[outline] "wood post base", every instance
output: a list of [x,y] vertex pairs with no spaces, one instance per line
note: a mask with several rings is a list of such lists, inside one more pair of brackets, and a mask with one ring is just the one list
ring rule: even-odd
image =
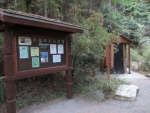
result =
[[6,84],[6,93],[7,101],[6,99],[7,109],[7,113],[16,113],[16,103],[15,96],[16,98],[15,86],[15,82],[13,81],[7,81]]
[[70,71],[66,71],[66,89],[67,95],[67,99],[72,99],[73,98],[72,93],[72,74],[71,73],[73,72]]

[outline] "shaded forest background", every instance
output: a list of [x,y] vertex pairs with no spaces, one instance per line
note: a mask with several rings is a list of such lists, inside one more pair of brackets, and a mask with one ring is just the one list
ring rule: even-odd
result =
[[[60,20],[84,27],[84,34],[80,35],[75,35],[76,38],[73,40],[73,44],[72,48],[74,57],[74,60],[78,59],[79,61],[83,61],[83,64],[85,64],[83,57],[88,61],[93,62],[93,66],[92,70],[99,65],[100,61],[105,58],[105,52],[104,47],[109,44],[108,39],[111,37],[116,37],[115,34],[118,33],[125,35],[133,40],[132,48],[131,53],[131,59],[139,64],[138,68],[144,70],[150,70],[150,14],[150,0],[0,0],[0,7],[3,8],[21,11],[29,13],[36,14],[51,18]],[[110,27],[113,32],[109,34],[106,30]],[[98,51],[94,48],[100,48]],[[74,67],[76,65],[73,63]],[[89,65],[88,63],[86,69]]]
[[[3,8],[26,12],[40,15],[55,19],[57,19],[77,25],[80,25],[91,33],[90,29],[86,27],[91,23],[86,22],[90,17],[94,15],[99,18],[100,17],[99,21],[99,25],[106,29],[110,26],[112,27],[112,31],[113,30],[129,37],[133,40],[132,53],[132,60],[139,61],[140,59],[140,63],[144,58],[147,63],[145,68],[143,69],[147,70],[150,69],[149,62],[146,61],[149,60],[150,53],[149,50],[150,49],[149,45],[150,39],[150,0],[0,0],[0,7]],[[93,19],[89,22],[93,23]],[[104,37],[106,37],[109,35],[106,33],[104,34],[108,35]],[[84,36],[86,35],[88,34],[84,34]],[[104,39],[100,37],[102,40]],[[83,42],[82,45],[84,45]]]
[[[92,81],[95,70],[99,65],[101,61],[105,58],[105,48],[109,43],[110,37],[119,38],[119,34],[125,35],[133,40],[131,51],[131,58],[132,62],[136,62],[137,67],[134,68],[145,71],[150,71],[150,0],[0,0],[0,8],[10,9],[39,15],[71,23],[75,25],[80,25],[84,29],[84,33],[75,35],[72,41],[72,48],[73,60],[72,64],[74,68],[73,76],[74,84],[75,88],[80,88],[81,92],[83,90],[80,84],[89,83],[89,81]],[[64,78],[60,78],[57,74],[52,76],[46,76],[46,78],[35,78],[28,80],[17,81],[17,100],[18,106],[24,106],[24,97],[27,101],[26,104],[31,103],[37,101],[44,101],[52,97],[57,98],[57,94],[53,95],[53,92],[59,92],[59,95],[63,93],[65,89],[64,88],[65,87]],[[3,52],[3,34],[0,34],[0,55],[1,53],[0,62],[0,67],[3,67],[3,60],[2,56]],[[5,87],[0,84],[0,101],[5,99],[4,92]],[[40,96],[36,88],[33,88],[33,86],[38,86],[40,91],[41,95]],[[108,28],[111,28],[112,32],[110,33],[107,32]],[[33,95],[39,96],[39,98],[33,98]],[[41,92],[45,92],[48,94],[42,94]],[[50,86],[46,90],[46,86]],[[1,72],[0,76],[3,75]],[[62,87],[60,87],[60,82]],[[111,84],[107,86],[112,86]],[[40,85],[43,84],[43,87]],[[48,96],[41,96],[46,95]],[[59,90],[62,89],[62,91]]]

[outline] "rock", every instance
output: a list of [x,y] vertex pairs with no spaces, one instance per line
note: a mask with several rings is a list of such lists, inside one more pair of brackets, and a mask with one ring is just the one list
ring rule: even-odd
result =
[[147,74],[146,77],[150,77],[150,74]]
[[116,91],[115,94],[114,98],[122,100],[131,100],[132,101],[136,99],[139,89],[137,86],[133,85],[120,85]]
[[97,90],[93,92],[92,95],[94,98],[101,100],[103,100],[105,96],[103,92],[104,91],[98,90]]

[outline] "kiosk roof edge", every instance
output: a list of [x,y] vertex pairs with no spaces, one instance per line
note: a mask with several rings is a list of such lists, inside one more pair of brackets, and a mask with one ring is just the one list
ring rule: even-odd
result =
[[8,23],[23,25],[38,27],[43,28],[58,30],[63,31],[74,33],[83,33],[83,29],[81,27],[73,25],[69,23],[58,20],[52,19],[42,16],[29,13],[28,13],[17,11],[12,10],[8,9],[1,9],[0,7],[0,21]]

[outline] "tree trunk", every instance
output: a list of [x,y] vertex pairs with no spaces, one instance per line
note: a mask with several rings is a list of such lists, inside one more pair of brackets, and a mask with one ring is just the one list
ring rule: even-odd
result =
[[96,0],[89,0],[89,2],[88,13],[90,14],[94,11],[95,7],[94,7],[96,4]]
[[30,0],[26,0],[26,9],[27,13],[31,12],[29,11],[29,7],[31,3],[31,1]]
[[45,0],[44,3],[44,16],[47,17],[48,16],[47,7],[47,0]]
[[112,0],[109,0],[109,5],[112,6]]

